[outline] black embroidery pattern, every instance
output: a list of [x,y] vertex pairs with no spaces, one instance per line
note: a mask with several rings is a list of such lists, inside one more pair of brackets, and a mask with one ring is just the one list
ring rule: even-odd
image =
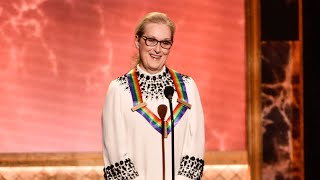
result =
[[202,175],[204,164],[204,160],[198,158],[186,156],[185,155],[182,159],[178,173],[178,175],[182,175],[191,179],[196,180],[200,180]]
[[[174,84],[168,69],[166,69],[166,71],[161,74],[157,75],[148,75],[144,74],[137,69],[137,74],[142,94],[146,99],[151,98],[151,99],[156,98],[154,99],[164,98],[164,88],[167,86],[172,86],[175,90]],[[130,89],[129,88],[129,87],[127,79],[127,75],[126,74],[116,79],[120,82],[120,85],[124,85],[126,90]],[[182,78],[186,83],[189,78],[188,76],[182,74]]]
[[106,167],[104,167],[104,176],[106,180],[130,180],[135,178],[140,175],[138,173],[137,171],[136,171],[133,164],[129,158],[122,161],[118,162],[120,163],[115,163],[115,165],[111,165]]

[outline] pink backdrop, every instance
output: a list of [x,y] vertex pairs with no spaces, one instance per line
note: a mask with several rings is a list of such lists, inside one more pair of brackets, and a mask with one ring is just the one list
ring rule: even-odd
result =
[[244,0],[185,0],[181,1],[163,0],[158,1],[146,0],[140,1],[128,0],[11,0],[9,1],[0,1],[0,152],[34,152],[101,151],[101,108],[108,85],[111,80],[125,73],[130,69],[133,55],[136,51],[134,47],[134,29],[137,22],[144,14],[150,11],[161,11],[166,13],[176,22],[177,30],[174,43],[169,59],[169,66],[194,78],[200,91],[205,113],[206,137],[206,150],[245,150],[245,71],[244,36]]

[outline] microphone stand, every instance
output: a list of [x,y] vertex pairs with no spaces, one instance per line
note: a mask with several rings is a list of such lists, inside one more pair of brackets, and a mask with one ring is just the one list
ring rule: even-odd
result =
[[175,173],[174,168],[175,170],[174,165],[175,167],[174,154],[174,119],[173,115],[172,100],[172,96],[171,96],[167,99],[169,99],[170,112],[171,120],[171,136],[172,152],[172,180],[176,179],[175,178]]
[[171,86],[166,86],[164,90],[165,97],[169,100],[170,111],[171,121],[171,140],[172,146],[171,144],[172,148],[172,180],[176,179],[175,178],[175,172],[174,168],[175,164],[174,157],[174,121],[173,112],[172,103],[172,99],[174,92],[174,88]]

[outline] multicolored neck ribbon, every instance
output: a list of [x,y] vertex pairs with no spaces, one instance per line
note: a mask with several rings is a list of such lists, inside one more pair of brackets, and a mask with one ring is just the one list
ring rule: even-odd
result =
[[[133,68],[127,75],[128,82],[132,97],[133,102],[133,106],[136,107],[144,103],[141,91],[136,68]],[[167,68],[170,74],[172,79],[179,99],[183,100],[184,102],[188,102],[188,98],[185,85],[181,74],[176,71],[169,68]],[[161,119],[150,110],[146,107],[148,106],[143,105],[143,106],[137,109],[136,111],[142,115],[149,123],[151,126],[161,134],[162,134],[162,124]],[[174,126],[176,126],[188,108],[187,106],[182,103],[178,103],[176,107],[174,108],[173,112]],[[169,116],[168,120],[164,122],[166,122],[167,131],[168,135],[170,133],[172,129],[171,124],[171,116]]]

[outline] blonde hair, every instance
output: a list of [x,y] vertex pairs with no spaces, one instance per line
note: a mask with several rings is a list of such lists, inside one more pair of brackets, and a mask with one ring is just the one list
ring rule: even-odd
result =
[[147,14],[140,20],[140,21],[137,26],[135,30],[135,35],[138,35],[136,36],[140,37],[144,34],[145,28],[145,26],[150,23],[161,23],[165,24],[170,28],[171,32],[171,38],[173,41],[175,31],[175,27],[176,28],[174,23],[166,14],[158,12],[152,12]]
[[[147,14],[141,19],[136,27],[135,32],[135,36],[138,36],[139,39],[145,32],[145,26],[148,24],[152,23],[156,23],[160,24],[161,23],[165,24],[170,28],[171,34],[171,39],[173,42],[176,27],[174,23],[166,14],[158,12],[151,12]],[[138,53],[137,55],[134,55],[134,65],[136,65],[141,61]]]

